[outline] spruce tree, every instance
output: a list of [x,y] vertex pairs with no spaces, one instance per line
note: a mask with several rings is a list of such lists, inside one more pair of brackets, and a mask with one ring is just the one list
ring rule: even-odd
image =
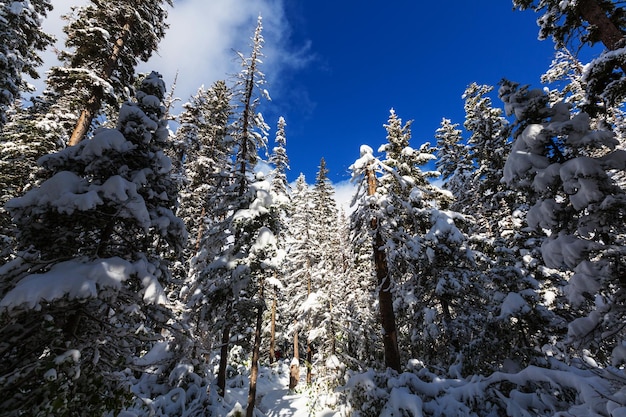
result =
[[539,38],[544,39],[552,37],[558,49],[567,48],[577,51],[586,45],[592,47],[597,44],[603,44],[605,51],[585,67],[583,78],[587,84],[587,95],[590,105],[584,110],[593,117],[596,112],[603,112],[606,106],[618,105],[626,99],[626,61],[624,49],[626,42],[626,14],[620,2],[615,0],[584,0],[563,2],[556,0],[514,0],[513,4],[522,10],[531,9],[542,15],[537,20],[540,27]]
[[[289,246],[287,260],[287,272],[284,280],[286,305],[284,317],[284,324],[293,341],[292,360],[290,367],[290,389],[294,389],[299,380],[300,370],[300,353],[308,353],[304,347],[300,347],[300,334],[304,334],[304,330],[310,328],[306,311],[303,311],[303,306],[311,292],[313,249],[314,245],[312,230],[312,223],[314,214],[310,187],[306,182],[305,176],[301,173],[298,177],[291,197],[292,205],[289,220]],[[306,360],[310,362],[310,358]]]
[[169,278],[168,265],[162,261],[184,246],[185,231],[182,222],[172,214],[176,197],[174,184],[169,174],[171,162],[162,149],[168,136],[161,103],[166,90],[159,74],[151,73],[143,79],[133,102],[126,103],[121,109],[117,128],[99,130],[93,139],[40,159],[43,168],[51,172],[50,178],[21,197],[8,201],[7,206],[17,224],[19,257],[3,267],[4,278],[15,286],[1,299],[3,330],[2,367],[4,374],[2,409],[38,415],[90,414],[97,415],[119,409],[132,398],[122,383],[129,383],[123,370],[129,366],[140,371],[144,362],[140,356],[158,342],[171,314],[163,287]]
[[[547,236],[540,249],[546,266],[568,272],[572,275],[563,289],[576,313],[569,320],[568,340],[578,353],[585,349],[592,353],[596,361],[607,364],[611,362],[611,349],[620,345],[625,337],[618,323],[622,321],[624,312],[620,294],[624,287],[623,243],[624,233],[621,223],[613,221],[624,217],[624,191],[617,183],[613,172],[624,169],[624,151],[614,149],[618,142],[611,131],[591,129],[589,116],[583,112],[572,115],[568,104],[561,102],[543,110],[544,118],[540,123],[529,124],[518,136],[504,168],[504,181],[531,194],[531,206],[527,214],[528,225],[533,229],[545,231]],[[520,106],[524,100],[516,96],[516,91],[506,90],[505,100]],[[527,91],[520,89],[517,93],[523,97]],[[578,313],[584,315],[576,319]]]
[[23,77],[26,74],[35,79],[39,77],[37,67],[42,64],[42,60],[38,54],[54,42],[52,36],[43,32],[41,28],[42,21],[53,7],[49,0],[31,0],[29,1],[5,1],[0,4],[0,130],[6,122],[6,112],[15,100],[19,99],[22,92],[30,89]]
[[127,98],[135,79],[135,69],[139,61],[146,62],[156,49],[166,30],[165,19],[167,15],[166,6],[172,6],[171,0],[144,0],[136,2],[91,0],[89,5],[74,9],[72,14],[67,16],[68,24],[63,28],[66,35],[65,45],[69,49],[60,52],[59,57],[63,65],[52,68],[47,82],[50,89],[67,101],[65,111],[75,113],[79,116],[69,135],[69,145],[75,145],[85,138],[92,128],[92,124],[97,117],[103,113],[103,105],[109,106],[107,115],[114,116],[120,102]]

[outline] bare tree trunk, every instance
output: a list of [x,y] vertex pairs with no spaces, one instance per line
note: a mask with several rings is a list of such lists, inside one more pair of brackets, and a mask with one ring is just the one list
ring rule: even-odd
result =
[[226,378],[226,371],[228,360],[228,356],[230,336],[230,325],[226,323],[223,331],[221,343],[220,354],[220,358],[218,374],[217,382],[218,390],[218,394],[225,398]]
[[[102,101],[104,94],[102,87],[97,87],[92,93],[80,115],[76,125],[69,139],[69,146],[75,145],[84,139],[90,127],[93,120],[97,114],[101,107]],[[112,52],[107,62],[102,71],[101,76],[104,80],[109,80],[117,63],[125,43],[130,33],[131,20],[127,20],[124,24],[120,35],[114,44]]]
[[289,389],[292,390],[296,387],[299,380],[300,373],[299,366],[299,344],[297,326],[297,322],[294,323],[294,328],[293,347],[294,351],[293,355],[293,359],[290,365],[290,372]]
[[[385,361],[386,366],[400,372],[401,370],[400,354],[398,345],[395,318],[392,295],[390,291],[391,287],[388,272],[386,254],[383,248],[384,244],[382,237],[378,228],[377,219],[373,218],[370,224],[371,228],[376,231],[373,242],[373,248],[376,273],[379,289],[379,300],[380,316],[383,332],[383,338]],[[373,195],[376,191],[376,181],[373,170],[369,169],[367,172],[368,190],[368,195]]]
[[276,315],[277,302],[276,287],[274,290],[274,297],[272,302],[271,313],[270,335],[269,354],[269,359],[270,365],[276,361],[275,342]]
[[259,291],[261,300],[257,311],[255,335],[252,357],[249,391],[247,402],[246,417],[253,417],[256,400],[256,390],[258,375],[258,366],[260,351],[262,326],[263,322],[264,303],[263,296],[263,289],[262,285]]

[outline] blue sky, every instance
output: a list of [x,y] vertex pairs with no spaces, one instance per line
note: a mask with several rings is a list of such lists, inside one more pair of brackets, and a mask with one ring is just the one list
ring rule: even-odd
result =
[[[548,68],[554,53],[552,41],[537,41],[536,15],[531,12],[514,11],[510,0],[498,0],[418,2],[412,0],[382,1],[326,0],[176,0],[168,20],[170,27],[157,53],[148,63],[140,66],[141,71],[156,70],[162,73],[169,86],[178,72],[176,95],[184,102],[202,85],[208,86],[217,79],[227,78],[239,70],[234,50],[246,51],[259,14],[263,15],[266,58],[263,69],[267,76],[272,102],[262,104],[260,109],[273,130],[270,134],[270,147],[278,117],[283,115],[287,122],[287,149],[291,164],[290,180],[294,180],[301,171],[313,183],[321,157],[326,158],[332,182],[339,183],[349,179],[348,167],[357,158],[360,144],[368,144],[375,149],[385,141],[384,125],[392,107],[403,120],[414,120],[412,145],[416,147],[426,141],[434,141],[434,133],[443,117],[462,124],[464,115],[461,96],[466,86],[472,82],[494,85],[503,77],[525,84],[539,85],[539,77]],[[60,14],[66,13],[71,5],[84,5],[88,0],[55,1],[55,9],[44,23],[44,28],[62,39]],[[46,57],[47,65],[54,63],[50,52]]]
[[413,119],[413,146],[433,140],[434,134],[443,116],[462,124],[464,115],[461,96],[466,86],[472,82],[495,85],[504,77],[523,83],[538,85],[540,75],[548,68],[554,53],[552,41],[537,41],[536,16],[531,12],[513,11],[511,1],[499,0],[419,2],[412,1],[368,2],[316,0],[286,3],[286,12],[292,31],[290,40],[294,45],[310,43],[309,53],[312,57],[307,66],[288,73],[289,90],[278,89],[280,94],[274,96],[275,105],[283,110],[288,123],[287,137],[292,171],[304,172],[311,181],[321,157],[326,159],[334,183],[348,178],[348,167],[358,156],[359,145],[365,143],[376,148],[385,141],[384,124],[392,107],[403,120]]

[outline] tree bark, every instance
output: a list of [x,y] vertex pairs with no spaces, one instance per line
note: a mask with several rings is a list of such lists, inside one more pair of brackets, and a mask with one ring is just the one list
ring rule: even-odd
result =
[[290,370],[289,389],[292,390],[296,387],[299,380],[300,373],[299,368],[299,344],[297,326],[297,321],[294,325],[294,329],[293,346],[294,351],[293,355],[293,359],[290,365]]
[[[607,15],[607,12],[600,6],[596,0],[579,0],[578,5],[578,9],[582,18],[592,25],[596,27],[600,40],[608,50],[613,51],[625,46],[625,37],[620,28],[615,25]],[[619,66],[626,75],[626,63]]]
[[269,359],[270,365],[276,361],[275,342],[276,315],[277,302],[276,289],[275,287],[273,302],[272,300],[271,315],[270,334],[269,355]]
[[312,348],[307,334],[306,355],[305,359],[306,373],[306,383],[309,387],[312,383]]
[[579,0],[578,5],[580,14],[584,20],[597,28],[600,39],[607,49],[612,51],[624,46],[624,35],[621,31],[610,19],[607,15],[607,12],[600,6],[596,0]]
[[[383,248],[384,242],[378,228],[377,219],[373,218],[369,226],[376,232],[373,241],[373,247],[375,267],[379,292],[379,302],[380,316],[383,332],[383,338],[385,362],[386,366],[399,372],[401,371],[401,367],[400,354],[397,339],[397,334],[391,289],[390,281],[388,273],[386,254]],[[374,195],[376,191],[376,179],[373,170],[368,169],[367,173],[368,189],[368,195]]]
[[230,336],[230,325],[226,323],[223,331],[221,343],[220,354],[220,358],[217,381],[218,390],[218,394],[223,397],[225,397],[226,381],[226,371],[228,360],[228,356]]
[[[92,93],[80,115],[76,125],[69,139],[69,146],[75,145],[84,139],[93,121],[101,107],[102,101],[104,94],[102,87],[97,87]],[[102,70],[101,77],[105,80],[109,80],[118,61],[126,41],[130,33],[131,20],[126,20],[121,31],[120,35],[114,44],[112,52]]]
[[260,350],[264,307],[263,294],[263,286],[259,289],[261,302],[257,311],[255,335],[252,357],[249,391],[247,402],[246,417],[253,417],[256,400],[256,390],[258,375],[258,366]]

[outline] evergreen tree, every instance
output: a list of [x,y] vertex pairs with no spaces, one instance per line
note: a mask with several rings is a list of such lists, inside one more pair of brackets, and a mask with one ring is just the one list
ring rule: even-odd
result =
[[603,112],[606,106],[620,105],[626,98],[626,56],[624,51],[626,31],[626,13],[618,0],[584,0],[563,2],[556,0],[513,0],[514,5],[522,10],[531,9],[541,14],[537,21],[540,27],[539,38],[544,40],[551,35],[558,49],[569,47],[576,51],[586,45],[592,46],[601,43],[607,50],[586,66],[583,78],[587,84],[587,93],[590,105],[584,110],[592,116],[597,112]]
[[[271,175],[271,188],[274,207],[280,217],[283,229],[278,237],[277,235],[279,247],[285,248],[289,232],[288,233],[287,219],[289,218],[291,205],[290,196],[290,186],[287,179],[286,172],[289,168],[289,162],[286,150],[286,136],[285,131],[286,123],[282,115],[278,120],[275,141],[275,146],[269,158],[268,162],[274,166]],[[272,288],[273,296],[270,320],[270,332],[268,352],[270,364],[277,360],[276,349],[276,339],[280,337],[281,329],[280,320],[277,320],[277,314],[285,309],[283,304],[279,307],[278,299],[281,294],[280,291],[283,285],[280,281],[276,280]],[[284,277],[287,271],[287,263],[280,264],[280,268],[277,272],[277,276]],[[277,323],[279,328],[277,333]]]
[[[432,185],[427,179],[435,174],[419,168],[433,158],[433,150],[427,142],[418,151],[409,146],[410,133],[409,124],[403,125],[393,110],[386,125],[388,142],[379,149],[387,154],[384,160],[376,159],[369,147],[362,147],[362,157],[352,166],[357,178],[371,171],[367,185],[370,190],[368,199],[361,198],[361,203],[354,216],[354,227],[363,227],[368,223],[372,225],[375,259],[377,250],[381,258],[376,260],[381,296],[389,292],[395,297],[393,304],[397,321],[398,343],[410,350],[411,356],[428,359],[428,363],[440,366],[451,365],[460,351],[460,340],[464,340],[470,330],[466,326],[468,300],[478,296],[475,282],[473,257],[461,228],[467,223],[461,214],[446,210],[452,200],[450,195]],[[457,296],[461,288],[464,292],[463,298]],[[379,297],[382,308],[384,300]],[[391,334],[386,329],[384,335]]]
[[11,199],[20,196],[39,180],[42,172],[37,166],[37,160],[41,157],[62,148],[64,144],[54,140],[38,122],[37,106],[23,107],[21,101],[17,100],[8,110],[9,119],[2,132],[2,141],[0,141],[0,187],[3,191],[0,197],[0,234],[2,242],[0,244],[0,260],[8,260],[8,255],[13,251],[15,232],[9,214],[4,208],[5,203]]
[[616,138],[623,144],[626,139],[626,129],[625,125],[626,113],[621,103],[616,103],[604,106],[601,112],[594,111],[595,102],[590,103],[588,98],[589,84],[585,76],[585,66],[568,49],[564,48],[557,51],[549,69],[541,77],[542,83],[554,86],[549,93],[549,102],[553,105],[562,101],[572,105],[572,114],[582,111],[593,114],[590,121],[591,128],[612,128],[616,134]]
[[232,93],[224,81],[216,81],[209,90],[200,89],[190,102],[183,105],[184,110],[179,119],[180,125],[176,132],[174,139],[175,158],[174,163],[180,176],[182,189],[178,214],[185,222],[189,232],[188,253],[192,255],[199,250],[200,239],[204,232],[204,225],[217,220],[209,218],[215,211],[215,203],[211,196],[223,190],[232,169],[231,159],[233,142],[229,136],[229,126],[233,112],[231,103]]
[[474,167],[471,159],[469,146],[465,144],[458,124],[453,124],[449,119],[443,118],[436,132],[435,137],[437,140],[437,157],[436,166],[440,173],[444,181],[444,188],[450,191],[454,198],[453,208],[467,207],[465,188],[470,181]]
[[[579,318],[575,315],[570,319],[568,338],[574,348],[590,350],[598,363],[611,363],[611,348],[620,345],[625,336],[619,323],[623,320],[624,309],[620,294],[624,287],[623,243],[624,233],[620,220],[624,215],[624,191],[615,183],[614,170],[624,170],[624,151],[613,149],[618,143],[611,131],[590,129],[590,117],[584,111],[571,116],[569,106],[562,102],[544,110],[545,118],[539,123],[529,124],[517,138],[504,168],[504,180],[534,196],[526,219],[531,228],[547,231],[547,238],[540,248],[546,266],[572,273],[564,290],[572,306],[584,316]],[[524,103],[508,90],[504,100]]]
[[[289,226],[288,262],[287,266],[288,270],[285,278],[284,289],[286,302],[284,318],[284,325],[293,339],[293,357],[291,366],[290,389],[294,389],[299,380],[300,368],[300,353],[308,354],[308,350],[301,347],[299,334],[308,327],[308,320],[305,309],[303,307],[311,292],[313,250],[314,246],[312,227],[314,213],[310,188],[307,183],[304,174],[299,174],[292,195],[292,207],[290,211]],[[310,362],[311,358],[306,361]]]
[[[342,278],[341,269],[342,265],[340,248],[338,219],[338,211],[334,197],[334,190],[328,178],[328,171],[324,158],[322,158],[319,167],[311,195],[313,207],[313,213],[311,229],[314,244],[311,262],[312,267],[310,303],[315,306],[310,310],[309,317],[311,327],[307,339],[307,360],[312,367],[324,364],[327,359],[336,354],[337,350],[336,341],[338,324],[336,314],[334,310],[336,305]],[[315,352],[310,351],[315,348]]]
[[63,29],[67,37],[65,43],[69,49],[60,53],[59,58],[64,66],[52,67],[48,80],[48,86],[66,102],[65,112],[74,112],[80,115],[70,135],[68,145],[74,145],[84,139],[90,130],[95,119],[101,114],[103,105],[110,106],[109,115],[116,112],[118,103],[128,97],[135,79],[135,69],[139,61],[146,62],[156,49],[166,30],[165,20],[167,13],[165,6],[172,5],[171,0],[144,0],[136,2],[91,0],[89,5],[75,9],[67,18],[69,22]]
[[[437,134],[439,145],[437,167],[449,177],[448,183],[454,186],[455,200],[451,206],[474,220],[469,226],[470,246],[474,253],[477,287],[481,307],[472,312],[472,318],[468,326],[477,329],[463,347],[463,373],[488,373],[502,368],[506,363],[521,367],[537,361],[539,347],[549,343],[543,336],[544,330],[563,331],[554,327],[555,317],[542,304],[543,294],[558,294],[551,281],[557,274],[546,276],[547,268],[540,263],[540,255],[534,243],[540,241],[526,230],[523,218],[525,201],[518,192],[509,189],[501,184],[504,163],[510,149],[508,124],[503,118],[500,110],[492,108],[488,94],[492,88],[472,83],[464,93],[466,118],[464,126],[470,135],[467,145],[458,144],[460,132],[443,123]],[[524,308],[511,312],[508,305],[514,299],[523,302]],[[456,167],[450,161],[463,160]],[[479,320],[483,325],[476,325]]]
[[0,3],[0,128],[5,124],[7,110],[15,100],[19,99],[21,92],[30,89],[22,77],[25,73],[33,78],[39,78],[36,68],[43,63],[37,52],[44,50],[53,43],[53,38],[42,31],[41,26],[42,20],[52,8],[50,0],[31,0],[29,1],[4,1]]
[[260,174],[254,174],[259,159],[258,152],[267,147],[267,126],[257,109],[261,97],[269,97],[262,87],[265,82],[263,74],[260,70],[263,54],[262,20],[260,16],[252,39],[250,56],[238,53],[243,68],[237,76],[235,88],[235,97],[238,105],[231,135],[233,140],[234,166],[220,191],[214,198],[220,203],[212,214],[217,221],[208,225],[200,244],[200,251],[194,260],[192,281],[197,282],[189,293],[189,305],[196,315],[204,311],[211,312],[215,330],[221,331],[220,346],[220,359],[217,378],[218,393],[223,396],[226,388],[226,376],[231,330],[236,329],[243,334],[249,333],[249,328],[255,328],[252,351],[248,413],[254,413],[263,314],[265,307],[264,291],[266,280],[272,277],[281,257],[276,238],[280,232],[280,219],[274,207],[269,182]]
[[9,201],[7,206],[17,224],[19,257],[3,267],[3,276],[15,286],[1,299],[3,343],[1,360],[3,369],[2,408],[17,415],[23,412],[33,415],[100,414],[120,409],[130,398],[122,384],[128,378],[122,371],[129,366],[140,371],[147,360],[139,357],[161,339],[171,314],[162,285],[169,279],[168,265],[162,261],[168,254],[182,249],[185,233],[183,223],[174,216],[175,188],[169,174],[171,163],[162,151],[167,135],[161,102],[166,90],[159,74],[151,73],[142,80],[134,102],[128,102],[122,107],[117,129],[100,129],[93,139],[40,159],[41,165],[52,173],[50,178],[23,196]]

